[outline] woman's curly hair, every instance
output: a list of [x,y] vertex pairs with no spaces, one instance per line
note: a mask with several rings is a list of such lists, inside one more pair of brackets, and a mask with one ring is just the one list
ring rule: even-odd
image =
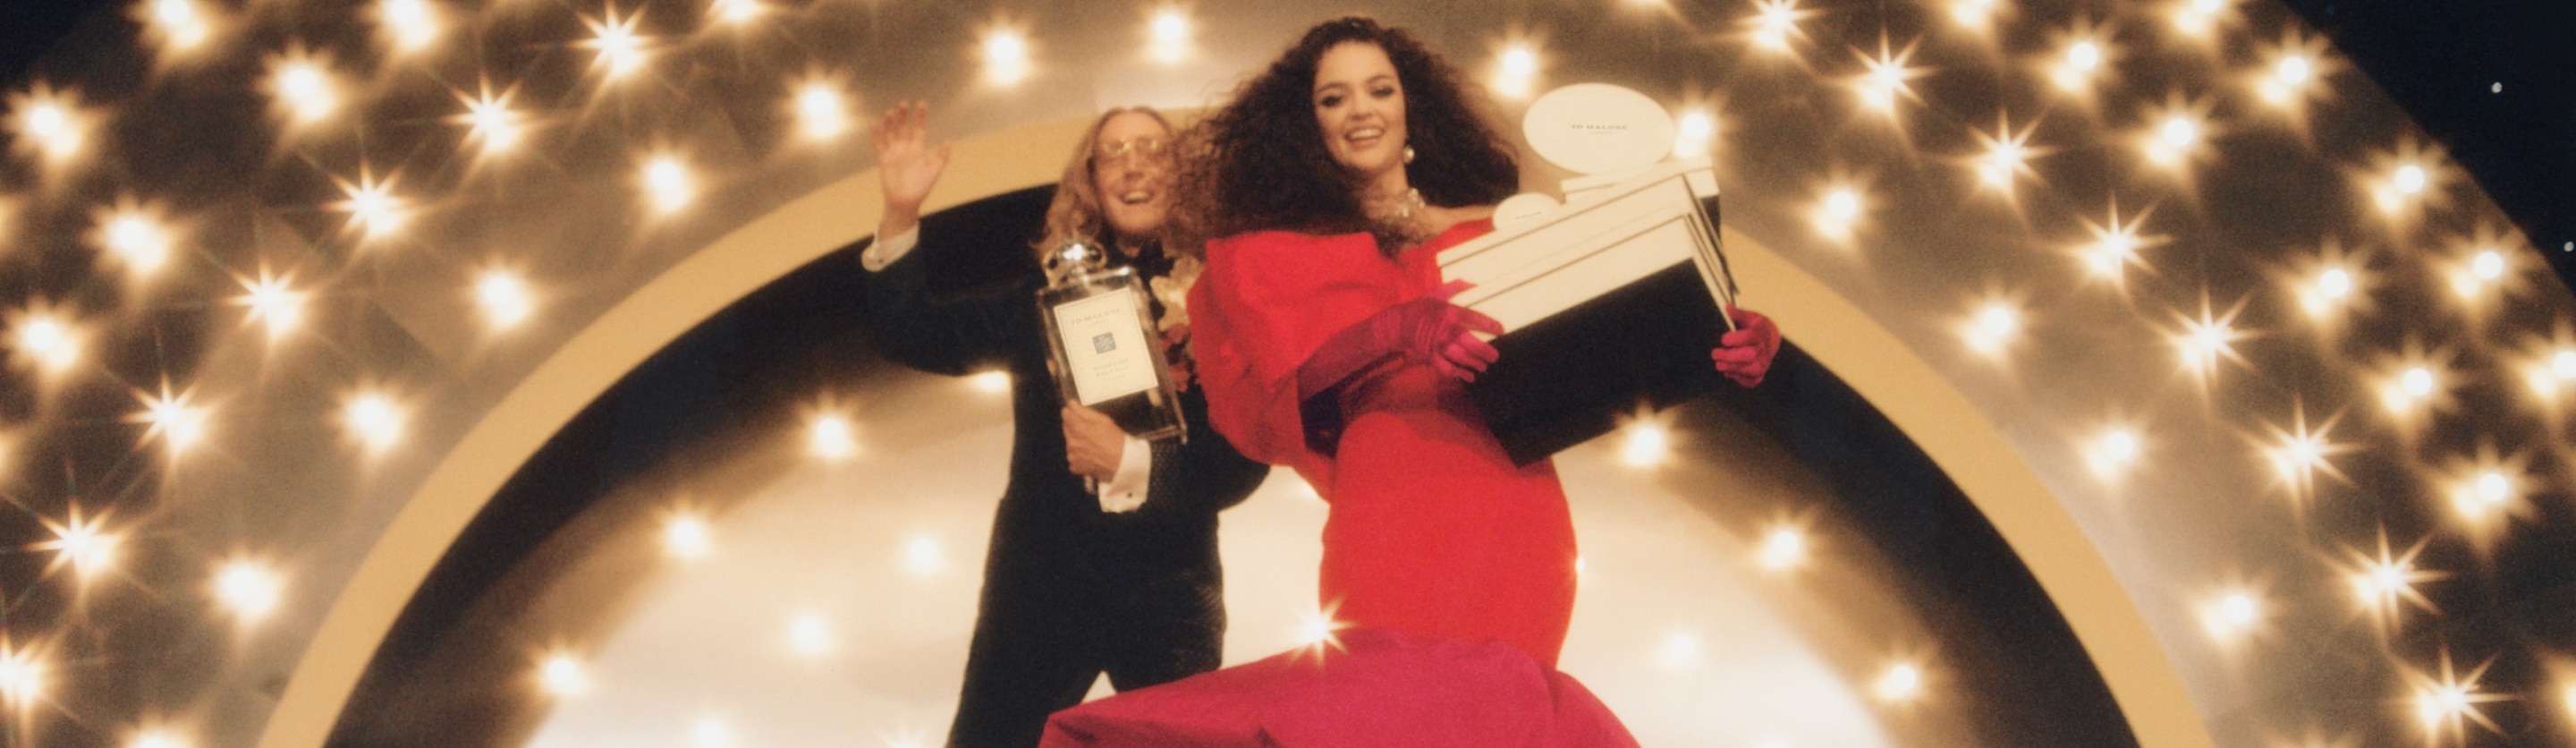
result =
[[1361,201],[1362,178],[1335,161],[1327,150],[1314,107],[1312,91],[1320,57],[1337,45],[1350,42],[1371,43],[1384,50],[1393,64],[1404,98],[1408,140],[1415,157],[1406,167],[1409,182],[1429,204],[1451,207],[1494,203],[1518,190],[1518,171],[1512,147],[1483,114],[1462,74],[1405,30],[1382,25],[1369,17],[1351,16],[1317,24],[1268,68],[1240,86],[1228,102],[1184,136],[1175,220],[1177,248],[1194,254],[1202,252],[1205,240],[1256,230],[1286,230],[1317,234],[1371,231],[1389,253],[1401,248],[1409,239],[1369,218]]

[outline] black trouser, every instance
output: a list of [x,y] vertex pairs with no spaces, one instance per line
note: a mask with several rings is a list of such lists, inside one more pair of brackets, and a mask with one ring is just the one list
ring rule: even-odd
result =
[[1070,583],[1059,572],[1036,579],[1012,579],[1001,563],[988,570],[987,589],[970,646],[960,704],[950,732],[949,745],[961,748],[1025,748],[1038,744],[1048,715],[1079,703],[1102,672],[1120,692],[1155,685],[1216,669],[1221,661],[1225,623],[1220,572],[1213,561],[1183,569],[1129,570]]

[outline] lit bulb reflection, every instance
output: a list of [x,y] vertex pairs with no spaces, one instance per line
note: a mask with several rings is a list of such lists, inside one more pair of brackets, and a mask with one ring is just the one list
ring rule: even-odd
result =
[[1757,14],[1745,22],[1750,28],[1756,48],[1776,53],[1791,52],[1791,41],[1804,36],[1797,23],[1809,13],[1799,10],[1796,0],[1757,0]]
[[502,268],[492,268],[483,272],[474,284],[474,296],[488,323],[495,329],[506,330],[516,326],[528,318],[533,310],[534,302],[526,281],[515,272]]
[[1157,61],[1171,63],[1182,61],[1189,56],[1191,35],[1190,21],[1186,13],[1179,8],[1165,7],[1154,12],[1148,22],[1149,56]]
[[2018,337],[2023,325],[2019,311],[2006,302],[1992,301],[1986,303],[1963,327],[1961,335],[1973,351],[1989,357],[1999,357],[2008,351],[2011,345]]
[[638,11],[621,19],[613,3],[606,8],[603,20],[594,20],[584,16],[582,20],[594,36],[580,45],[595,52],[591,68],[602,71],[606,79],[613,82],[625,78],[643,67],[648,60],[645,38],[638,35],[635,31],[640,24],[642,13]]
[[183,53],[196,49],[212,35],[212,23],[195,0],[149,0],[148,5],[149,11],[144,17],[153,36],[159,38],[167,52]]
[[993,370],[972,375],[968,379],[970,386],[977,391],[985,394],[994,395],[1006,394],[1010,392],[1012,385],[1011,375],[1007,371]]
[[235,278],[244,289],[245,294],[234,299],[235,304],[247,307],[246,323],[255,321],[264,325],[272,342],[294,328],[301,319],[305,294],[290,287],[287,278],[273,276],[264,268],[257,279]]
[[1539,67],[1539,59],[1535,50],[1526,43],[1516,43],[1507,46],[1500,54],[1497,61],[1497,74],[1492,84],[1496,93],[1509,98],[1524,98],[1531,94]]
[[524,115],[510,108],[509,103],[519,90],[514,85],[495,95],[487,81],[482,84],[478,95],[469,97],[461,91],[455,92],[455,97],[468,108],[464,114],[451,117],[449,121],[465,125],[469,128],[466,140],[479,144],[481,157],[491,158],[510,151],[520,143],[525,130]]
[[927,536],[917,536],[906,542],[903,552],[902,564],[906,571],[918,578],[929,578],[937,576],[947,568],[946,555],[941,543],[935,538]]
[[1717,124],[1713,115],[1703,110],[1694,109],[1683,112],[1678,121],[1675,149],[1676,156],[1686,159],[1705,157],[1711,152],[1717,130]]
[[663,545],[667,554],[677,559],[690,560],[704,558],[712,552],[712,538],[707,522],[692,513],[676,513],[665,521],[663,532]]
[[714,0],[709,6],[707,14],[718,22],[737,26],[744,25],[766,14],[769,8],[757,0]]
[[2291,426],[2285,429],[2277,426],[2266,426],[2270,433],[2270,444],[2263,447],[2264,456],[2273,466],[2276,476],[2289,490],[2294,501],[2303,502],[2314,495],[2316,477],[2320,472],[2341,480],[2344,475],[2330,461],[2330,457],[2351,450],[2352,446],[2331,441],[2330,434],[2340,418],[2340,413],[2313,427],[2306,421],[2304,406],[2295,407]]
[[113,566],[122,542],[122,536],[104,530],[105,515],[86,516],[76,504],[63,522],[39,517],[41,522],[53,535],[53,539],[29,546],[33,551],[54,551],[54,557],[47,565],[48,572],[57,567],[69,567],[75,579],[85,583]]
[[413,53],[426,49],[439,40],[444,31],[443,22],[436,7],[427,0],[381,0],[377,7],[380,34],[389,41],[391,47],[398,53]]
[[1757,553],[1757,563],[1764,569],[1779,571],[1794,569],[1804,565],[1809,553],[1806,535],[1796,527],[1782,526],[1767,533]]
[[132,420],[147,424],[146,439],[157,437],[163,439],[174,456],[186,451],[197,443],[205,433],[207,413],[204,408],[189,405],[190,394],[185,392],[173,395],[165,382],[156,396],[137,390],[134,395],[145,407],[144,412],[136,415]]
[[1697,636],[1683,632],[1676,632],[1667,637],[1657,656],[1658,661],[1665,669],[1678,670],[1687,669],[1697,664],[1701,658],[1702,646]]
[[2507,695],[2482,693],[2480,681],[2493,660],[2483,663],[2464,674],[2456,672],[2450,653],[2446,650],[2441,652],[2438,675],[2408,670],[2405,675],[2413,690],[2412,704],[2417,719],[2431,741],[2459,745],[2467,744],[2467,725],[2473,722],[2501,735],[2502,729],[2479,708],[2480,704],[2509,699]]
[[659,213],[671,213],[687,207],[696,197],[696,188],[688,168],[676,155],[661,154],[648,158],[642,170],[641,179],[645,193],[650,203]]
[[392,192],[399,177],[391,177],[379,182],[372,174],[371,168],[362,163],[359,178],[353,181],[332,177],[347,198],[335,204],[335,208],[349,214],[347,227],[370,242],[398,232],[406,223],[409,217],[405,201]]
[[161,729],[139,731],[126,745],[126,748],[189,748],[189,743],[173,731]]
[[1840,242],[1848,242],[1853,236],[1855,229],[1865,212],[1864,202],[1858,192],[1849,188],[1836,188],[1827,193],[1811,219],[1812,224],[1820,234]]
[[13,127],[18,136],[13,143],[14,147],[40,157],[52,164],[60,164],[79,154],[87,141],[89,117],[76,107],[73,93],[69,91],[57,92],[47,85],[39,83],[26,93],[12,93],[9,97]]
[[988,80],[1005,87],[1017,85],[1033,72],[1030,45],[1024,34],[1016,29],[998,25],[986,32],[981,44],[985,75]]
[[270,87],[276,103],[286,114],[290,124],[301,125],[311,124],[332,115],[340,105],[337,86],[322,60],[297,49],[273,60]]
[[79,359],[83,346],[82,337],[71,324],[57,314],[39,310],[30,310],[20,315],[14,328],[11,342],[14,352],[21,363],[46,374],[59,375],[68,371]]
[[2356,563],[2348,577],[2358,601],[2384,624],[2393,623],[2403,604],[2410,604],[2428,611],[2433,610],[2430,600],[2416,588],[2418,584],[2443,578],[2441,573],[2417,569],[2414,561],[2430,541],[2430,537],[2420,540],[2401,554],[2392,552],[2386,533],[2383,529],[2379,535],[2376,556],[2366,555],[2356,551],[2348,552]]
[[1319,608],[1300,611],[1295,631],[1296,641],[1300,644],[1299,653],[1321,656],[1327,648],[1337,650],[1342,647],[1337,634],[1352,625],[1336,618],[1338,603],[1332,603]]
[[1922,672],[1913,664],[1897,664],[1884,671],[1873,685],[1873,690],[1880,699],[1891,702],[1904,702],[1913,700],[1921,695],[1923,680]]
[[1661,465],[1669,459],[1672,441],[1667,418],[1647,411],[1641,411],[1631,417],[1624,428],[1620,456],[1621,462],[1631,467],[1645,468]]
[[222,563],[216,573],[213,585],[214,596],[223,607],[244,623],[252,623],[263,619],[275,609],[282,597],[283,583],[278,574],[266,565],[253,560],[236,558]]
[[2086,460],[2097,476],[2107,479],[2125,475],[2143,456],[2145,448],[2139,432],[2130,427],[2116,426],[2106,430],[2082,448]]
[[381,453],[400,441],[407,416],[401,408],[385,395],[374,393],[362,393],[347,399],[341,415],[343,428],[371,453]]
[[1898,113],[1897,106],[1900,99],[1915,97],[1908,81],[1923,75],[1923,71],[1906,66],[1920,41],[1911,42],[1900,51],[1891,51],[1887,40],[1883,37],[1880,44],[1880,54],[1875,58],[1863,57],[1865,73],[1852,84],[1862,103],[1867,107],[1892,117]]
[[582,695],[591,689],[590,679],[581,662],[570,654],[557,652],[546,656],[539,667],[538,682],[546,693],[560,698]]
[[825,413],[813,417],[808,426],[808,449],[812,455],[830,461],[839,461],[855,455],[858,449],[855,427],[847,417],[836,413]]
[[833,648],[833,640],[829,625],[820,615],[804,614],[796,617],[790,622],[788,634],[789,647],[793,652],[810,657],[819,657],[830,653]]
[[33,648],[0,640],[0,700],[5,700],[10,706],[23,710],[43,699],[47,678],[47,666]]
[[828,141],[843,135],[851,129],[848,105],[841,91],[829,81],[813,80],[798,86],[794,107],[801,130],[810,141]]

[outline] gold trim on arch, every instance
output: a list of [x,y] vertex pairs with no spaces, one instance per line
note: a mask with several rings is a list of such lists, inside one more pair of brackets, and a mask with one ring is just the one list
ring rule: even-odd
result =
[[[323,745],[365,668],[402,610],[441,557],[506,480],[573,417],[628,372],[694,326],[775,279],[868,235],[878,218],[881,194],[873,169],[826,185],[720,238],[662,273],[575,334],[505,396],[444,456],[374,544],[309,642],[262,734],[261,748],[303,748]],[[2102,673],[2142,747],[2206,748],[2212,740],[2177,671],[2099,551],[1994,426],[1930,366],[1858,308],[1751,238],[1728,231],[1725,243],[1737,271],[1762,291],[1762,309],[1796,334],[1798,344],[1871,402],[1936,462],[1989,519],[2047,591]],[[1061,161],[1027,155],[1057,153],[1082,136],[1090,116],[1001,131],[960,141],[946,174],[924,209],[931,211],[1061,178]]]

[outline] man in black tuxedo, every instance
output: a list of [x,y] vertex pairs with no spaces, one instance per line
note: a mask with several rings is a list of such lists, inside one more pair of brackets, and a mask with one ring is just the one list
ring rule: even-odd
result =
[[1039,247],[1077,238],[1108,248],[1111,263],[1132,266],[1155,290],[1152,306],[1176,369],[1188,372],[1184,296],[1195,262],[1166,257],[1158,241],[1171,202],[1173,129],[1158,113],[1144,109],[1113,110],[1096,120],[1058,185],[1037,243],[1005,246],[953,246],[942,235],[974,234],[918,212],[946,164],[950,148],[928,146],[925,105],[912,102],[887,113],[872,135],[887,205],[874,241],[862,245],[870,329],[880,352],[893,362],[949,376],[1003,368],[1012,376],[1015,432],[1008,485],[997,510],[961,700],[949,737],[952,747],[1034,746],[1050,713],[1078,703],[1102,672],[1120,691],[1163,683],[1217,668],[1225,620],[1216,536],[1218,511],[1241,502],[1266,476],[1269,467],[1240,456],[1208,423],[1204,398],[1194,386],[1181,394],[1188,438],[1147,443],[1126,435],[1104,414],[1062,400],[1048,369],[1049,349],[1033,293],[1046,283],[1034,261],[1008,282],[966,292],[936,293],[931,278],[946,266],[993,261],[970,253],[1013,253],[1033,261]]

